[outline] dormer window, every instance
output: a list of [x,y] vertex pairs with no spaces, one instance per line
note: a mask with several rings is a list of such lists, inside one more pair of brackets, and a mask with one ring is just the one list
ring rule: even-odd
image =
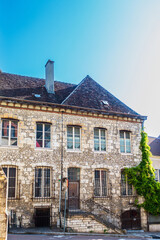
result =
[[105,106],[109,106],[109,104],[107,100],[101,100],[101,101]]

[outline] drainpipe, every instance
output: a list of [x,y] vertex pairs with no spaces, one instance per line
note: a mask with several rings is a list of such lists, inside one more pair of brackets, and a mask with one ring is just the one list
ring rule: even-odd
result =
[[143,119],[142,126],[142,131],[144,131],[144,121]]
[[61,218],[61,211],[62,195],[62,187],[63,171],[63,115],[64,111],[62,111],[61,118],[61,167],[60,165],[61,169],[60,181],[60,185],[59,200],[59,219],[60,227],[62,227]]

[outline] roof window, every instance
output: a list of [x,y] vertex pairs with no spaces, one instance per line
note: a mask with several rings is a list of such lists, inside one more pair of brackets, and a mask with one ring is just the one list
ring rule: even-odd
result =
[[109,104],[107,100],[101,100],[101,102],[105,105],[109,106]]

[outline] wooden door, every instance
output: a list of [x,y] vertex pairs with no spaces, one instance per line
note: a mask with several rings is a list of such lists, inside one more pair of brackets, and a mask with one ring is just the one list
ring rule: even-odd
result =
[[76,182],[69,182],[68,196],[69,204],[69,209],[79,209],[79,191],[80,193],[79,188],[79,183],[78,181]]
[[126,212],[122,213],[121,217],[122,225],[122,229],[141,229],[141,225],[140,212],[139,210],[127,210],[129,211],[124,211]]

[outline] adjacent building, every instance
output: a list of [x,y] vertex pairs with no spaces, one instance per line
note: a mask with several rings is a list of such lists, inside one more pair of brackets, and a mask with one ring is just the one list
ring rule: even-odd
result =
[[[158,182],[160,182],[160,137],[156,138],[157,137],[151,137],[149,136],[148,138],[149,142],[150,150],[152,154],[151,158],[153,166],[155,170],[155,180]],[[151,231],[160,231],[160,216],[155,216],[149,215],[148,222],[150,232]]]
[[138,165],[141,160],[141,154],[139,147],[142,125],[146,117],[137,113],[119,100],[90,77],[86,76],[78,85],[56,81],[54,79],[54,62],[49,60],[45,67],[46,75],[45,79],[41,79],[0,72],[0,120],[1,124],[0,139],[0,165],[8,178],[8,198],[9,222],[10,226],[28,227],[51,226],[58,224],[65,225],[75,231],[87,231],[112,232],[121,229],[147,229],[147,215],[143,209],[137,209],[134,204],[136,193],[133,188],[125,179],[123,173],[124,168]]

